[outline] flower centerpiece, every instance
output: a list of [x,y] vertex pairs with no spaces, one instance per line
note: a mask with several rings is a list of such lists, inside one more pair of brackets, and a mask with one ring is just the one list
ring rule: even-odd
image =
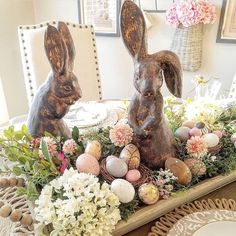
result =
[[[224,174],[236,169],[236,128],[235,124],[236,116],[236,108],[231,106],[227,107],[222,107],[209,101],[205,103],[197,103],[189,99],[180,104],[173,97],[165,100],[164,110],[176,139],[177,149],[176,158],[171,157],[167,159],[165,169],[145,169],[145,174],[142,170],[143,163],[138,148],[132,143],[133,135],[133,130],[124,120],[111,127],[100,128],[96,130],[91,129],[81,135],[77,126],[72,129],[72,138],[67,139],[59,135],[55,137],[46,132],[42,138],[32,138],[24,125],[21,130],[16,130],[12,126],[4,131],[4,135],[0,139],[1,155],[4,164],[1,168],[1,173],[12,174],[26,180],[26,186],[18,186],[17,193],[24,196],[34,203],[36,216],[34,220],[35,229],[43,235],[111,235],[116,225],[120,219],[126,219],[140,207],[146,204],[150,205],[155,203],[160,199],[167,199],[176,192],[186,190],[201,181],[220,174]],[[0,184],[1,189],[9,186],[10,181],[4,179]],[[112,176],[110,183],[104,173],[102,168],[106,168],[106,175]],[[3,217],[11,216],[11,211]]]
[[173,3],[167,11],[166,16],[167,23],[176,28],[174,39],[171,46],[171,50],[177,53],[181,60],[182,64],[184,70],[191,71],[195,71],[200,68],[201,64],[202,48],[202,42],[203,24],[213,24],[217,18],[215,6],[207,0],[181,0]]

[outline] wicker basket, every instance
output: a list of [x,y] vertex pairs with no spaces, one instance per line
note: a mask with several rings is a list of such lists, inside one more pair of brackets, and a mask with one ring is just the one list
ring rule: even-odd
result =
[[208,148],[208,153],[212,154],[210,155],[215,155],[219,153],[222,148],[222,144],[220,143],[214,147]]
[[203,25],[201,24],[200,24],[188,27],[184,27],[182,26],[176,29],[172,43],[171,47],[171,51],[175,52],[179,57],[182,65],[183,70],[188,71],[196,71],[201,67],[202,53],[202,49],[203,29]]
[[[130,183],[136,188],[147,182],[149,178],[150,171],[146,166],[141,163],[138,170],[139,170],[141,174],[141,178],[137,181],[135,182]],[[116,179],[116,178],[108,173],[106,169],[106,161],[104,158],[101,162],[100,167],[101,165],[101,173],[104,179],[107,183],[111,184],[112,181]]]

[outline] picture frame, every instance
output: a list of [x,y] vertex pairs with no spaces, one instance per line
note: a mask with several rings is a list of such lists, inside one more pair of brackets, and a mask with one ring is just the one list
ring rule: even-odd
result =
[[219,43],[236,43],[236,1],[224,0],[223,1],[221,11],[219,24],[216,42]]
[[134,0],[135,3],[143,10],[149,12],[153,12],[165,13],[166,11],[173,2],[173,0]]
[[119,17],[121,4],[121,0],[78,0],[78,9],[79,23],[82,24],[92,25],[94,26],[95,34],[98,36],[107,36],[118,37],[120,36],[119,21]]

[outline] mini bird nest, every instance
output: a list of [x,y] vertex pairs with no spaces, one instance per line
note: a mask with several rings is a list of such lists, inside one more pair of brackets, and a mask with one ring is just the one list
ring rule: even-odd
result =
[[208,149],[208,153],[212,155],[214,155],[218,154],[221,150],[223,146],[222,143],[219,143],[219,144],[213,147],[209,148]]
[[[131,182],[132,185],[136,188],[147,182],[148,182],[150,175],[150,169],[149,169],[144,165],[141,162],[140,165],[138,169],[140,171],[141,177],[140,179],[135,182]],[[106,168],[106,159],[102,159],[100,167],[101,167],[101,173],[105,181],[110,184],[113,183],[111,182],[117,178],[108,173],[107,169]]]

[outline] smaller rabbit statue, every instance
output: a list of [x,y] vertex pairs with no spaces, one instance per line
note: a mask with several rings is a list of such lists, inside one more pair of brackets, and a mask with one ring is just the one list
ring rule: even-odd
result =
[[134,61],[134,85],[137,90],[134,96],[129,107],[128,119],[130,124],[134,131],[134,137],[133,142],[138,148],[140,152],[142,160],[151,168],[164,167],[165,161],[167,158],[175,156],[175,143],[173,135],[166,121],[163,111],[163,98],[161,93],[161,89],[164,79],[170,92],[177,97],[181,97],[182,89],[182,72],[180,63],[178,57],[172,51],[161,51],[152,55],[148,54],[147,39],[147,35],[144,17],[141,11],[135,3],[130,0],[126,0],[122,7],[120,23],[123,40]]
[[43,85],[38,90],[33,100],[28,117],[27,126],[30,134],[34,137],[39,137],[43,135],[45,131],[55,135],[59,134],[65,137],[72,137],[69,129],[62,119],[69,110],[70,106],[76,102],[83,95],[77,79],[73,72],[73,68],[75,53],[74,44],[71,35],[67,26],[64,22],[59,22],[57,28],[48,24],[44,37],[44,45],[46,54],[51,66],[52,70],[49,74],[47,79]]

